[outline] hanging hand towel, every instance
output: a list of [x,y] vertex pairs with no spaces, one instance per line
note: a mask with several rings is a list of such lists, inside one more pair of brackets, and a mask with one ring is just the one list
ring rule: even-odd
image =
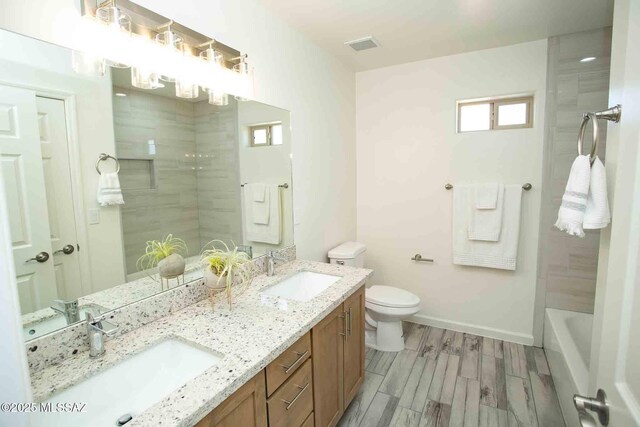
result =
[[493,196],[486,198],[482,197],[482,201],[478,196],[484,192],[485,185],[475,185],[475,202],[470,204],[468,236],[469,240],[475,240],[497,242],[500,238],[500,232],[502,225],[504,194],[504,185],[500,184],[495,184],[496,189],[495,194],[496,198],[494,208],[479,208],[478,205],[486,206],[490,205],[490,200]]
[[99,178],[99,184],[97,194],[97,200],[100,206],[123,205],[124,202],[120,184],[118,174],[115,172],[102,172]]
[[[256,224],[269,224],[271,207],[269,186],[263,183],[248,183],[244,185],[244,194],[249,197],[245,197],[246,205],[245,213],[250,215],[250,220]],[[262,200],[255,200],[262,198]]]
[[468,235],[469,212],[469,205],[474,203],[474,194],[472,186],[455,185],[453,199],[453,263],[459,265],[474,266],[510,270],[516,270],[519,236],[522,189],[520,185],[510,185],[504,187],[503,216],[500,234],[500,240],[496,242],[469,240]]
[[562,231],[566,231],[569,235],[584,237],[583,224],[590,183],[591,170],[589,156],[587,155],[579,155],[573,162],[565,190],[555,226]]
[[601,229],[606,227],[610,222],[610,212],[607,191],[606,174],[605,167],[597,156],[591,168],[589,192],[584,216],[583,229]]
[[279,244],[281,241],[282,230],[280,189],[277,184],[268,184],[265,189],[268,193],[264,199],[269,201],[269,208],[268,223],[264,224],[256,223],[253,217],[253,207],[256,203],[253,200],[252,194],[249,190],[244,193],[244,233],[246,240],[272,244]]
[[254,183],[256,184],[251,184],[250,188],[252,193],[253,201],[256,202],[264,202],[265,200],[266,188],[266,184],[262,183]]
[[480,210],[489,209],[496,209],[498,202],[499,191],[504,189],[500,185],[496,183],[490,184],[480,184],[476,185],[475,192],[475,208]]

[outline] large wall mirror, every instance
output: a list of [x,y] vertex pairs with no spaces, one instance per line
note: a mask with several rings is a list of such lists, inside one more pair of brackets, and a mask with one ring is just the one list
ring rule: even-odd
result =
[[[108,68],[102,76],[79,75],[72,67],[73,51],[0,29],[0,160],[9,209],[9,222],[22,313],[25,340],[34,339],[85,318],[85,311],[106,312],[202,277],[198,254],[213,239],[255,257],[268,251],[293,245],[293,227],[290,114],[283,109],[230,96],[214,105],[205,91],[190,99],[176,96],[181,89],[169,81],[161,81],[151,90],[133,86],[131,68]],[[184,273],[161,278],[155,263],[139,262],[150,241],[164,242],[171,235],[185,263]]]

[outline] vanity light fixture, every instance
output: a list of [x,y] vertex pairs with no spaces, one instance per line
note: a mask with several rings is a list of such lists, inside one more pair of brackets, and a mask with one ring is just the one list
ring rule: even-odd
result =
[[84,16],[77,22],[70,45],[75,51],[73,58],[73,69],[85,75],[104,75],[106,65],[117,67],[131,67],[132,86],[145,89],[155,89],[162,86],[161,81],[175,82],[176,96],[184,98],[197,98],[201,87],[209,96],[209,102],[215,105],[226,105],[229,94],[249,100],[253,95],[252,73],[247,60],[247,56],[227,46],[218,44],[198,33],[128,0],[108,1],[97,7],[89,0],[82,0]]
[[[219,67],[224,67],[224,57],[222,53],[217,51],[213,46],[215,44],[215,40],[211,40],[199,46],[206,48],[198,56],[203,60],[211,64],[214,64]],[[208,94],[208,100],[209,104],[217,106],[224,106],[228,105],[228,94],[206,87],[202,87]]]
[[581,63],[584,63],[591,62],[597,59],[595,58],[597,57],[590,56],[592,57],[585,57],[580,60]]
[[[104,5],[98,8],[96,12],[96,18],[107,26],[110,31],[117,35],[120,33],[130,35],[131,31],[131,18],[119,9],[116,4],[116,0],[112,0]],[[119,68],[126,68],[130,66],[130,64],[113,61],[106,58],[106,64],[112,67]],[[108,39],[104,41],[108,43]]]
[[[174,22],[172,20],[167,23],[157,28],[162,31],[156,35],[155,40],[157,44],[163,45],[169,54],[178,58],[178,56],[182,54],[183,48],[183,39],[175,33],[172,29]],[[176,82],[176,76],[161,75],[160,79],[166,82]]]

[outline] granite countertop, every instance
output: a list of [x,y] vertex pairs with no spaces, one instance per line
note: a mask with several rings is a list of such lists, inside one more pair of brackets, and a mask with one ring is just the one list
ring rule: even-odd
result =
[[[33,398],[38,402],[134,355],[167,338],[176,338],[224,355],[221,361],[184,385],[132,420],[127,426],[192,426],[266,366],[358,289],[372,274],[371,270],[308,261],[296,260],[276,267],[276,276],[269,277],[264,274],[255,277],[245,293],[238,297],[231,311],[223,298],[218,298],[213,310],[210,301],[204,300],[175,313],[107,342],[105,355],[98,359],[89,359],[88,352],[84,352],[32,375]],[[261,295],[260,291],[294,273],[305,270],[341,276],[340,280],[308,302],[299,302]]]

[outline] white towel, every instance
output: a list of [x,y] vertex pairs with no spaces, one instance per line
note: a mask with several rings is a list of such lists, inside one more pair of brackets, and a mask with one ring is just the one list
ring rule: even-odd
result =
[[555,226],[562,231],[566,231],[570,235],[584,237],[583,224],[590,183],[591,170],[589,156],[587,155],[579,155],[573,162],[565,190]]
[[496,209],[498,202],[499,191],[504,188],[495,182],[491,184],[480,184],[476,185],[475,192],[475,208],[480,210],[489,209]]
[[102,206],[123,205],[124,201],[118,175],[116,172],[103,172],[99,177],[99,183],[97,193],[97,202]]
[[591,168],[589,192],[584,216],[583,229],[601,229],[606,227],[610,222],[610,212],[607,191],[606,174],[605,167],[597,156]]
[[510,270],[515,270],[516,266],[519,237],[522,185],[510,185],[504,187],[503,218],[500,233],[500,240],[496,242],[479,241],[469,240],[468,235],[469,211],[469,205],[473,203],[474,195],[473,186],[455,185],[453,199],[453,263],[459,265],[474,266]]
[[264,183],[254,183],[256,184],[251,184],[250,188],[252,193],[253,201],[258,202],[265,202],[266,186]]
[[[495,184],[496,188],[495,195],[495,203],[494,208],[480,208],[479,205],[484,206],[489,206],[493,195],[486,197],[485,191],[486,185],[475,185],[475,199],[470,204],[468,236],[469,240],[475,240],[496,242],[499,241],[502,224],[504,197],[504,185],[500,184]],[[493,193],[493,187],[491,190],[486,193]],[[482,195],[482,197],[477,196]]]
[[[249,196],[249,198],[245,198],[248,204],[246,207],[246,212],[250,213],[252,221],[256,224],[262,224],[266,225],[269,224],[270,218],[270,211],[271,207],[270,204],[269,189],[267,185],[263,183],[250,183],[244,185],[244,192],[245,196]],[[262,201],[257,201],[256,198],[260,198],[260,193],[262,196]]]
[[251,191],[244,191],[244,230],[246,240],[272,244],[279,244],[281,240],[281,208],[280,191],[277,184],[269,184],[266,186],[268,195],[264,197],[269,199],[269,219],[267,224],[260,224],[255,222],[253,211],[254,202]]

